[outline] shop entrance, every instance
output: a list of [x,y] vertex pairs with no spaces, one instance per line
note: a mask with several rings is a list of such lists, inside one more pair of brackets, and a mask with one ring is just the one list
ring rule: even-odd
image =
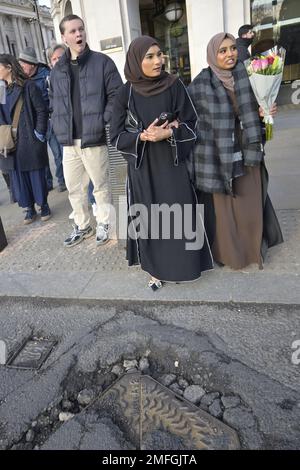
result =
[[186,85],[190,84],[191,76],[188,40],[188,34],[186,10],[185,0],[170,1],[166,0],[140,0],[139,3],[142,34],[152,36],[158,40],[165,55],[165,67],[166,71],[179,76]]
[[256,27],[257,33],[256,40],[253,46],[253,53],[262,52],[268,49],[274,45],[278,44],[286,49],[286,58],[283,79],[283,81],[292,81],[300,78],[300,0],[251,0],[251,8],[252,24]]

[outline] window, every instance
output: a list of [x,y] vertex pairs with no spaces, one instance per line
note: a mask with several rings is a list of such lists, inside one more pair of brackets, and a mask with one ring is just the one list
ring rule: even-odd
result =
[[188,38],[188,31],[185,1],[172,2],[180,5],[181,14],[177,20],[173,21],[168,20],[166,16],[166,9],[167,5],[171,5],[164,1],[158,0],[140,0],[140,14],[142,34],[148,35],[157,38],[164,53],[165,67],[166,71],[172,74],[178,75],[187,86],[191,80]]
[[253,47],[252,53],[262,52],[277,44],[284,47],[287,51],[283,79],[285,81],[292,81],[300,78],[300,0],[251,0],[252,23],[256,28],[257,35]]

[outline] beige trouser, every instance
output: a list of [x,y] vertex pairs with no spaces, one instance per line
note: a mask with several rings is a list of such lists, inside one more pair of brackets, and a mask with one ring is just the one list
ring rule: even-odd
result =
[[106,145],[81,149],[81,140],[73,140],[74,146],[63,146],[63,168],[66,186],[69,192],[69,198],[74,214],[74,220],[77,226],[81,229],[87,228],[90,222],[88,206],[88,187],[90,178],[94,186],[93,194],[97,205],[97,213],[96,217],[97,223],[109,224],[109,217],[111,197],[109,175],[109,165],[108,150]]

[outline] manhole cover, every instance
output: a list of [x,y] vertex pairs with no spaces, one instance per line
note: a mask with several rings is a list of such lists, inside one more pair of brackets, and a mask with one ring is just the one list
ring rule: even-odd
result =
[[97,409],[100,415],[103,410],[107,411],[114,421],[119,422],[124,431],[130,436],[130,440],[140,449],[148,449],[158,432],[166,432],[170,435],[180,439],[186,449],[240,449],[237,433],[231,428],[168,389],[149,376],[133,373],[128,373],[122,377],[101,395],[93,405],[93,410]]
[[8,367],[24,369],[39,369],[51,352],[52,348],[55,346],[56,342],[55,340],[40,338],[32,337],[25,340],[22,344],[12,355],[9,359],[7,363]]

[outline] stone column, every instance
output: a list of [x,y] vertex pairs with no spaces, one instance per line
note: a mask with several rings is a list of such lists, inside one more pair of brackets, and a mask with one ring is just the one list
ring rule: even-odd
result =
[[[35,27],[38,40],[39,46],[39,51],[40,61],[44,63],[45,61],[45,59],[43,49],[43,44],[44,36],[43,34],[43,39],[42,41],[40,28],[38,22],[35,22]],[[43,27],[41,24],[41,28],[43,28]],[[43,33],[43,29],[42,30],[42,35]],[[45,46],[46,48],[46,43]]]
[[141,35],[141,27],[139,5],[139,0],[120,0],[120,8],[122,20],[124,41],[124,50],[127,51],[128,47],[132,40]]
[[51,14],[53,22],[54,28],[54,37],[56,42],[61,42],[61,36],[59,28],[59,23],[62,17],[61,15],[60,8],[59,8],[56,3],[51,10]]
[[2,34],[0,34],[0,53],[5,53],[4,43],[3,42]]
[[204,67],[207,67],[206,56],[206,52],[207,44],[210,38],[218,32],[224,31],[224,0],[186,0],[187,19],[188,27],[189,50],[192,80]]
[[17,20],[17,24],[19,32],[19,36],[21,41],[22,48],[23,50],[26,46],[24,35],[23,24],[22,18],[18,17]]
[[36,31],[34,26],[34,22],[30,22],[30,28],[33,41],[33,46],[36,52],[38,57],[39,57],[39,45],[37,40]]
[[40,61],[42,61],[42,46],[41,42],[39,26],[38,25],[36,20],[34,23],[34,27],[36,35],[38,46],[38,48],[37,53]]
[[246,19],[250,16],[250,1],[247,8],[247,2],[237,2],[233,0],[224,0],[224,21],[225,25],[224,30],[232,34],[236,37],[238,32],[239,27],[246,23]]
[[18,52],[17,50],[17,56],[19,55],[22,50],[22,44],[20,40],[20,34],[18,29],[17,18],[18,17],[13,16],[12,18],[12,22],[15,36],[17,45]]
[[47,30],[45,26],[44,25],[40,26],[42,27],[43,41],[44,39],[45,48],[46,50],[49,46],[49,42],[48,39]]
[[0,16],[0,44],[1,52],[4,53],[8,52],[7,49],[6,39],[4,31],[3,18],[1,14]]
[[50,47],[51,47],[53,39],[51,32],[51,30],[49,27],[47,30],[48,38],[48,42]]
[[250,0],[245,0],[243,1],[244,5],[244,24],[251,24],[251,5]]

